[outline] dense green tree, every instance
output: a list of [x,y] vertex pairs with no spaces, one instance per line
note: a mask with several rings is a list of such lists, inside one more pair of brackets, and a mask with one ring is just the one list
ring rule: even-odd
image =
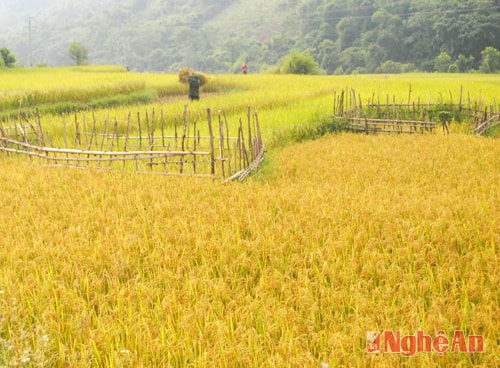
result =
[[328,74],[332,74],[336,69],[339,65],[339,56],[340,56],[337,45],[334,41],[328,39],[324,39],[319,45],[317,54],[320,61],[319,62],[320,67],[325,70]]
[[376,71],[377,67],[381,65],[387,58],[385,49],[377,43],[373,42],[368,45],[367,50],[366,67],[370,73],[371,72]]
[[441,44],[441,50],[446,51],[453,59],[466,52],[479,60],[481,52],[486,46],[497,46],[500,42],[500,7],[493,1],[471,0],[450,0],[436,3],[436,9],[434,17],[435,42]]
[[398,73],[410,72],[414,70],[414,66],[411,64],[404,64],[397,62],[389,60],[384,62],[377,68],[376,72],[379,73],[395,74]]
[[366,67],[366,62],[367,52],[365,49],[358,47],[351,47],[341,52],[340,58],[340,64],[342,65],[342,69],[345,73],[350,74],[355,71],[359,71],[365,68],[368,70]]
[[165,71],[168,67],[168,57],[165,51],[161,49],[154,49],[148,56],[148,70],[160,72],[161,71]]
[[448,69],[448,73],[457,73],[458,71],[458,67],[456,63],[453,63],[449,65]]
[[482,52],[482,65],[481,67],[483,71],[487,73],[491,73],[500,72],[500,51],[492,47],[486,47]]
[[68,51],[69,56],[78,66],[82,65],[86,65],[88,62],[88,51],[86,47],[79,43],[75,41],[70,44]]
[[410,7],[409,16],[404,20],[405,31],[403,39],[401,41],[401,47],[404,51],[406,55],[404,61],[414,63],[421,70],[426,71],[430,71],[434,70],[434,58],[440,51],[440,45],[434,41],[435,35],[433,28],[432,14],[429,14],[428,7],[424,2],[416,2]]
[[441,52],[435,59],[434,63],[435,67],[435,71],[440,72],[448,72],[449,67],[452,63],[452,58],[445,52]]
[[457,67],[457,71],[463,73],[473,69],[474,65],[474,61],[475,61],[473,56],[469,56],[467,57],[462,54],[460,54],[457,59],[456,62]]
[[276,64],[284,56],[294,47],[294,42],[287,36],[283,32],[272,37],[269,41],[265,43],[265,50],[264,48],[266,62],[272,64]]
[[177,55],[176,61],[181,65],[186,65],[197,70],[206,70],[206,61],[208,56],[211,51],[211,46],[204,32],[199,30],[194,29],[188,26],[183,26],[178,28],[174,31],[171,43],[174,47],[170,49]]
[[340,49],[343,50],[353,46],[355,42],[361,35],[361,30],[359,26],[359,22],[357,18],[351,17],[343,18],[337,25],[336,29],[339,36],[339,41],[338,39]]
[[299,35],[306,35],[319,29],[322,28],[323,24],[321,13],[321,6],[323,2],[322,0],[306,0],[297,8],[298,16],[295,16],[295,23],[290,23],[289,26],[296,31],[299,31]]
[[321,74],[322,70],[320,69],[318,64],[313,58],[310,54],[301,52],[297,50],[291,50],[290,53],[283,58],[281,64],[281,73],[286,74]]
[[384,51],[384,59],[395,60],[404,60],[404,56],[403,51],[400,40],[392,31],[388,30],[382,30],[379,35],[377,41],[378,45],[380,45]]
[[385,8],[381,8],[376,10],[373,14],[371,18],[373,23],[379,27],[386,27],[386,26],[389,22],[392,16]]
[[3,66],[10,67],[14,66],[16,62],[16,58],[14,54],[12,54],[10,50],[6,48],[0,48],[0,67]]

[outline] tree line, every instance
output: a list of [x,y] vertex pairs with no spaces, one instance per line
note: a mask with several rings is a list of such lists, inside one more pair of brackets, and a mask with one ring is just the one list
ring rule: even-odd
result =
[[468,0],[406,0],[388,1],[366,0],[351,1],[329,0],[311,0],[299,7],[299,35],[296,40],[296,47],[308,50],[328,73],[350,73],[397,72],[417,70],[426,71],[452,71],[465,72],[482,68],[486,71],[493,71],[483,65],[484,59],[493,54],[493,49],[500,50],[500,1]]
[[[243,62],[247,63],[250,73],[268,71],[277,72],[304,71],[304,63],[308,73],[342,74],[365,73],[392,73],[418,71],[459,72],[481,71],[488,72],[499,72],[500,28],[500,0],[268,0],[265,14],[255,16],[243,5],[249,2],[221,0],[216,2],[205,0],[124,0],[118,3],[110,2],[80,3],[76,12],[74,2],[60,0],[61,6],[45,17],[36,18],[38,30],[33,53],[42,64],[59,65],[75,61],[74,57],[68,54],[68,45],[75,41],[88,51],[88,62],[96,64],[121,64],[137,71],[158,71],[177,72],[182,66],[214,73],[239,72]],[[15,53],[22,55],[19,60],[26,59],[27,42],[12,38],[15,43]],[[226,15],[223,22],[219,18]]]

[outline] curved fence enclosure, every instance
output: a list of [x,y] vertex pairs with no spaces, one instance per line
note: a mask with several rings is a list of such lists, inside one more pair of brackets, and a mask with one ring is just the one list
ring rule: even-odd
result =
[[[39,113],[33,114],[29,119],[20,115],[16,123],[8,122],[0,123],[0,150],[10,155],[22,155],[43,161],[50,165],[62,165],[78,167],[91,167],[110,170],[126,170],[167,175],[188,175],[209,177],[223,181],[242,180],[254,170],[263,159],[264,149],[257,113],[248,109],[245,123],[241,118],[238,123],[229,124],[223,112],[219,112],[214,120],[211,111],[207,109],[206,121],[202,122],[192,119],[186,106],[181,119],[172,121],[165,119],[162,112],[157,117],[154,110],[149,114],[128,114],[125,120],[109,119],[98,121],[92,116],[74,114],[70,120],[63,115],[60,124],[43,127]],[[233,136],[229,130],[237,131]]]
[[[387,133],[410,134],[435,133],[440,125],[445,133],[449,133],[448,124],[453,121],[458,122],[464,121],[474,123],[474,135],[482,135],[491,128],[500,124],[500,113],[497,105],[484,106],[480,103],[472,103],[468,97],[467,102],[463,102],[463,95],[461,90],[458,103],[423,103],[419,100],[411,102],[411,85],[406,103],[395,102],[397,97],[393,96],[391,101],[388,95],[383,103],[379,96],[376,102],[374,95],[367,104],[363,104],[361,97],[354,89],[346,89],[334,94],[334,114],[333,118],[345,122],[346,130],[354,132],[362,132],[366,134]],[[450,102],[454,99],[450,92]]]

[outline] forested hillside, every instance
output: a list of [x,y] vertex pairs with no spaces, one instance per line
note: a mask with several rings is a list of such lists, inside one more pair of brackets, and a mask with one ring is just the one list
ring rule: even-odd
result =
[[243,60],[247,62],[252,72],[273,68],[292,49],[309,53],[327,73],[395,72],[416,70],[429,71],[465,71],[481,68],[483,50],[488,46],[500,51],[500,0],[349,0],[255,0],[251,1],[235,0],[86,0],[76,2],[69,0],[21,1],[30,5],[29,10],[20,6],[19,1],[5,0],[0,5],[0,47],[7,47],[15,54],[20,64],[68,65],[72,63],[68,55],[68,46],[75,40],[88,48],[90,63],[127,65],[132,70],[175,71],[184,66],[211,72],[237,72]]

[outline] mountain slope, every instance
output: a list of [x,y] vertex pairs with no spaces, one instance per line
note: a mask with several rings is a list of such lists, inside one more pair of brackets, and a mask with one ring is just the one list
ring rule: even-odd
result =
[[209,72],[238,72],[243,61],[247,62],[251,73],[274,66],[294,48],[310,53],[327,73],[382,73],[418,70],[427,71],[465,71],[481,68],[483,60],[482,52],[487,47],[500,48],[500,0],[396,0],[388,1],[366,0],[261,0],[248,1],[238,0],[83,0],[76,2],[72,0],[6,0],[0,4],[0,47],[7,47],[15,54],[22,65],[42,63],[50,65],[69,65],[68,48],[73,41],[79,42],[89,49],[89,63],[127,65],[131,70],[164,71],[174,72],[185,66]]
[[208,52],[212,52],[225,43],[228,39],[242,37],[251,40],[264,41],[280,31],[284,16],[280,15],[279,10],[285,0],[257,1],[252,2],[236,1],[190,0],[186,1],[172,0],[165,1],[157,0],[140,1],[136,0],[119,1],[115,0],[101,1],[91,0],[76,2],[65,0],[47,0],[37,6],[21,9],[14,0],[1,5],[2,20],[15,18],[14,23],[1,22],[0,30],[4,36],[0,38],[0,42],[8,46],[24,64],[28,63],[30,46],[29,42],[28,17],[31,16],[32,52],[34,61],[52,65],[71,64],[67,54],[67,48],[72,41],[80,42],[89,49],[90,63],[102,63],[125,64],[133,69],[159,71],[187,64],[195,68],[207,67],[204,60]]

